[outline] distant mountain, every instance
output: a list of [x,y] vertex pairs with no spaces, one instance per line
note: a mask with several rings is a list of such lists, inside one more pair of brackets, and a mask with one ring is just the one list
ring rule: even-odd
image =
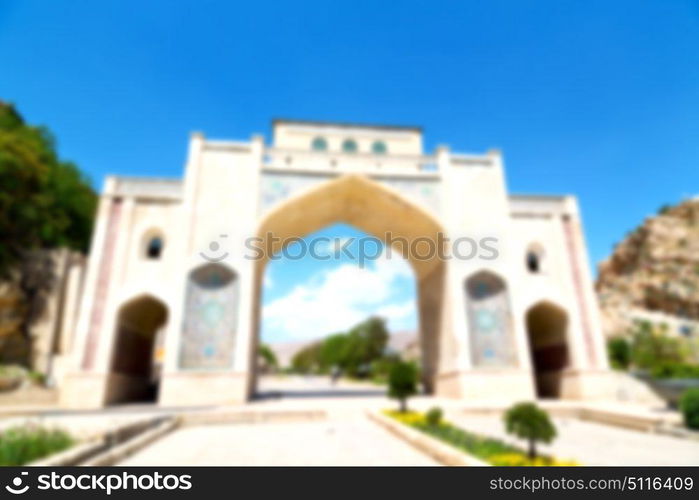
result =
[[307,340],[286,342],[270,343],[268,344],[269,346],[275,354],[280,367],[287,367],[291,365],[291,362],[295,354],[310,345],[323,339],[314,339],[312,340]]
[[388,349],[396,353],[400,354],[407,359],[416,359],[419,355],[420,350],[419,343],[419,337],[417,331],[400,331],[391,333],[388,343]]

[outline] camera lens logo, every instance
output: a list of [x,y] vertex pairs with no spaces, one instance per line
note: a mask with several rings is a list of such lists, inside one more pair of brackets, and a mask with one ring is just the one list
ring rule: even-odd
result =
[[[222,261],[228,257],[228,253],[224,251],[222,255],[218,256],[214,255],[214,256],[209,255],[203,252],[200,252],[200,256],[205,260],[212,263],[217,263]],[[209,251],[215,254],[220,248],[220,244],[216,241],[212,241],[209,245]],[[220,237],[223,238],[227,238],[228,234],[221,234]]]
[[7,491],[13,494],[23,494],[29,489],[29,485],[22,486],[23,480],[22,476],[27,476],[29,472],[21,472],[21,476],[19,476],[14,478],[12,481],[12,485],[8,485],[5,487]]

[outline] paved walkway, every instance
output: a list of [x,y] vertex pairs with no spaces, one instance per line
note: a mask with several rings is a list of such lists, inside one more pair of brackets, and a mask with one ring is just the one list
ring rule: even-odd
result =
[[[159,414],[196,414],[229,416],[233,413],[321,411],[328,415],[326,420],[259,423],[240,423],[186,427],[166,436],[126,461],[125,465],[239,464],[244,465],[434,465],[430,459],[368,420],[364,414],[365,410],[395,407],[396,403],[385,398],[385,388],[344,381],[332,386],[328,378],[312,377],[264,378],[260,385],[260,398],[249,405],[230,407],[186,408],[162,408],[150,405],[129,405],[102,410],[79,412],[60,410],[37,412],[31,417],[0,418],[0,428],[30,421],[64,428],[81,437],[98,434],[119,424]],[[541,449],[562,459],[573,459],[585,464],[620,465],[699,465],[699,441],[651,434],[562,417],[555,419],[560,435],[552,446]],[[421,396],[411,399],[410,407],[422,411],[434,406],[441,406],[452,421],[465,428],[484,434],[516,441],[504,433],[502,421],[497,411],[511,404],[487,405],[492,414],[477,413],[484,403]],[[554,414],[565,415],[565,410],[578,404],[573,402],[541,403]],[[601,407],[635,413],[649,413],[648,409],[610,403]]]
[[131,466],[241,465],[303,466],[310,465],[378,466],[401,465],[419,466],[426,465],[438,465],[431,459],[358,414],[356,418],[329,421],[217,425],[183,428],[169,435],[118,465]]
[[[647,433],[570,418],[555,418],[554,422],[558,431],[558,438],[550,445],[541,445],[541,452],[549,453],[561,459],[573,459],[581,463],[591,465],[699,465],[699,441]],[[459,426],[472,431],[500,438],[524,447],[525,443],[517,440],[505,433],[501,416],[475,416],[461,415],[457,414],[448,415],[450,419]]]
[[368,403],[386,406],[385,389],[373,385],[344,382],[332,385],[327,378],[311,377],[264,379],[259,386],[261,399],[252,405],[262,410],[266,408],[295,410],[301,408],[326,410],[327,420],[298,422],[213,425],[186,427],[176,431],[124,461],[121,465],[129,466],[170,465],[174,466],[197,465],[354,465],[387,466],[393,465],[430,466],[439,464],[367,419],[363,412]]

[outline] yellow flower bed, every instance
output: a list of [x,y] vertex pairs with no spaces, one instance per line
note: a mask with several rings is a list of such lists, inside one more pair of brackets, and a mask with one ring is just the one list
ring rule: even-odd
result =
[[[396,410],[383,410],[383,414],[405,425],[415,428],[479,458],[495,466],[576,466],[580,464],[571,460],[557,460],[550,457],[538,457],[531,461],[524,452],[518,452],[516,447],[504,443],[496,439],[479,436],[462,429],[457,428],[448,422],[443,420],[437,427],[429,427],[425,414],[414,411],[401,412]],[[469,445],[462,442],[455,441],[453,434],[445,436],[440,430],[448,430],[453,429],[460,433],[472,436],[467,438]],[[498,452],[493,449],[493,443],[501,449],[510,448],[512,452]]]
[[575,466],[580,465],[576,462],[572,461],[565,461],[554,460],[544,457],[538,457],[531,461],[525,454],[513,453],[509,454],[500,454],[489,457],[488,461],[495,466]]
[[402,412],[394,410],[384,410],[384,414],[404,424],[411,426],[425,424],[426,420],[424,414],[418,412],[412,411]]

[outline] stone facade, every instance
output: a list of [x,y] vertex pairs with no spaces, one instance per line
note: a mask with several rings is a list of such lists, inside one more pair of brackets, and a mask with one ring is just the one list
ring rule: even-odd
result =
[[[183,180],[109,177],[102,192],[70,367],[62,387],[62,402],[71,407],[96,407],[131,399],[133,394],[148,395],[163,405],[243,403],[254,393],[260,298],[266,258],[250,259],[250,241],[274,253],[286,238],[301,237],[335,222],[346,222],[385,241],[387,233],[399,239],[416,274],[420,321],[420,344],[425,388],[440,395],[485,399],[519,399],[537,397],[593,398],[606,395],[607,362],[576,199],[569,196],[516,196],[507,194],[502,156],[495,150],[482,155],[453,154],[446,146],[425,155],[420,128],[277,120],[273,123],[274,138],[270,146],[259,135],[246,142],[216,141],[192,134]],[[445,243],[443,239],[497,243],[497,258],[478,247],[474,256],[464,257],[469,250]],[[418,256],[404,249],[425,243],[447,249],[448,258]]]

